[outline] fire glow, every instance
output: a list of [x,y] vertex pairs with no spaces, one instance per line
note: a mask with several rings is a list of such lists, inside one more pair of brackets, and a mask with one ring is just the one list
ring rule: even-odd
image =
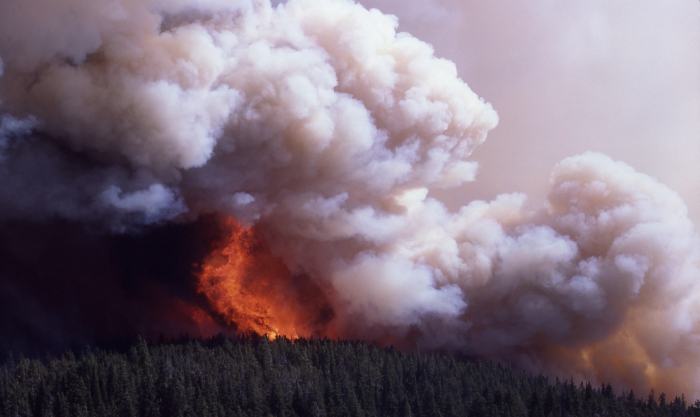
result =
[[245,333],[251,332],[268,336],[271,340],[281,335],[291,339],[301,337],[308,337],[314,334],[314,329],[310,323],[323,314],[328,315],[329,307],[325,304],[322,293],[307,279],[293,276],[280,260],[274,257],[258,232],[253,228],[243,226],[229,217],[223,224],[225,237],[203,263],[198,278],[198,291],[206,296],[213,310],[226,324],[235,326],[238,332]]

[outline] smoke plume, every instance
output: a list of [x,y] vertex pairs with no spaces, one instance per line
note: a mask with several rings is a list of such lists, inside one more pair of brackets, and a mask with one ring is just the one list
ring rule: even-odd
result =
[[[11,237],[33,233],[67,241],[78,226],[88,231],[78,248],[93,247],[92,261],[124,267],[144,265],[143,281],[138,272],[103,275],[84,267],[85,276],[67,279],[75,291],[87,291],[115,304],[114,333],[124,328],[167,332],[192,328],[219,330],[243,317],[237,305],[221,306],[227,294],[243,296],[270,289],[274,294],[264,300],[284,304],[252,315],[259,323],[288,313],[290,309],[318,309],[318,314],[298,314],[307,324],[291,323],[299,335],[373,339],[412,348],[458,351],[474,357],[502,360],[528,370],[700,397],[699,241],[680,196],[653,178],[597,152],[570,157],[553,167],[548,194],[541,210],[527,210],[524,194],[503,194],[491,201],[473,201],[454,213],[429,194],[430,191],[452,189],[476,178],[477,164],[467,158],[497,124],[497,114],[458,77],[455,64],[435,56],[432,47],[406,33],[397,33],[397,19],[346,0],[291,0],[274,8],[268,1],[5,0],[0,4],[0,218],[4,221],[6,251],[29,256]],[[150,245],[169,245],[168,226],[202,241],[178,274],[190,274],[192,263],[213,274],[196,286],[163,278],[172,274],[166,265],[186,247],[153,255],[161,261],[98,254],[101,247],[114,248],[115,240],[136,240],[116,249],[118,255],[140,239],[131,235],[160,229],[161,236],[146,241]],[[74,313],[40,300],[52,296],[22,285],[11,267],[3,268],[3,296],[18,305],[9,316],[31,321],[32,309],[60,308],[55,321],[74,317]],[[226,262],[245,272],[250,287],[222,290]],[[213,223],[234,237],[203,238],[197,231],[214,227],[201,219],[213,213],[235,219]],[[251,229],[263,243],[241,243]],[[85,302],[69,291],[54,296]],[[245,256],[220,245],[239,245]],[[123,276],[138,278],[125,287]]]

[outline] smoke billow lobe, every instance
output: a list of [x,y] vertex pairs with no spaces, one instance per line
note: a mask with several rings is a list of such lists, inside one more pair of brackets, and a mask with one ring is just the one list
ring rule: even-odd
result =
[[[644,389],[650,386],[697,396],[700,382],[691,371],[698,362],[698,239],[681,198],[659,182],[601,154],[589,153],[565,159],[554,168],[546,205],[534,213],[525,209],[523,194],[502,195],[490,202],[475,201],[453,213],[427,193],[434,188],[450,189],[475,178],[477,164],[466,159],[497,123],[497,114],[458,77],[454,63],[434,57],[431,47],[406,33],[396,33],[397,19],[346,0],[292,0],[273,9],[267,1],[207,2],[195,5],[184,2],[8,0],[0,4],[0,50],[4,71],[0,80],[0,213],[3,221],[51,222],[58,219],[118,233],[192,220],[212,211],[255,227],[292,275],[315,280],[334,311],[326,333],[337,336],[420,342],[425,348],[459,350],[475,356],[508,361],[524,368]],[[171,298],[187,298],[176,291]]]

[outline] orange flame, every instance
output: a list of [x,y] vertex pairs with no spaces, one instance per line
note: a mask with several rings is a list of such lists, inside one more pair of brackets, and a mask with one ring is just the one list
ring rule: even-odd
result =
[[239,332],[253,332],[266,335],[272,339],[282,335],[291,338],[306,337],[318,333],[318,328],[330,319],[331,311],[320,289],[306,276],[293,276],[280,260],[273,256],[257,231],[252,228],[246,228],[230,218],[224,223],[229,232],[217,249],[210,254],[202,266],[198,284],[198,291],[206,295],[212,308],[228,324],[235,324]]

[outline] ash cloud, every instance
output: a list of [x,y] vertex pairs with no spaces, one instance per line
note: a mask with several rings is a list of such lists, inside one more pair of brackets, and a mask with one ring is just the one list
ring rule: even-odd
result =
[[[318,281],[335,313],[326,334],[342,337],[359,337],[464,352],[472,356],[502,360],[532,370],[613,382],[622,387],[649,388],[700,395],[700,380],[691,372],[698,363],[698,240],[681,197],[658,181],[600,153],[587,153],[563,160],[553,168],[546,204],[538,210],[526,210],[524,194],[504,194],[489,202],[475,200],[454,213],[428,194],[435,189],[450,190],[476,178],[477,164],[468,158],[499,120],[494,110],[459,78],[454,63],[435,57],[431,46],[406,33],[397,33],[397,18],[346,0],[293,0],[273,8],[268,1],[208,2],[200,3],[147,1],[9,0],[0,4],[0,53],[4,70],[0,79],[0,149],[0,215],[5,223],[68,221],[115,234],[196,220],[202,214],[215,212],[256,227],[290,272]],[[2,294],[13,299],[32,298],[31,291],[8,289]],[[170,299],[188,298],[177,291],[162,306],[178,305]],[[16,316],[34,316],[29,303]],[[100,280],[89,284],[101,292]],[[136,329],[139,321],[124,320]],[[10,270],[5,277],[23,276]]]

